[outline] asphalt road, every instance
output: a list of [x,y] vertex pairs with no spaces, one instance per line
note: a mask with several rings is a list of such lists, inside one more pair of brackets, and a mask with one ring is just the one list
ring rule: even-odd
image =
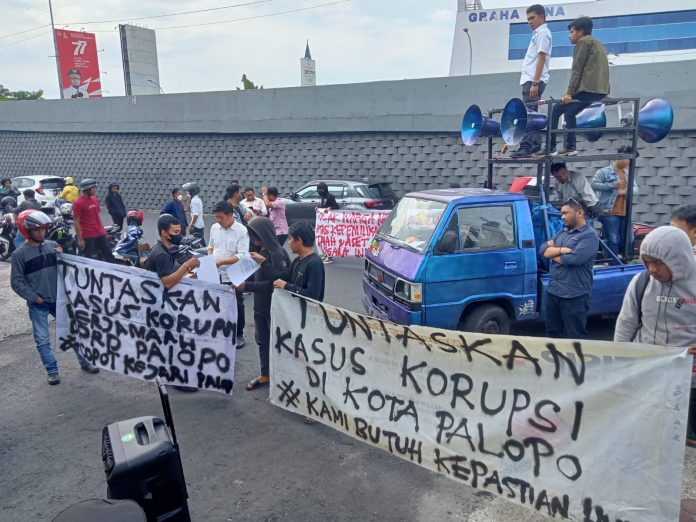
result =
[[[258,373],[258,353],[254,343],[237,351],[236,384],[232,398],[211,391],[191,394],[172,391],[172,408],[180,444],[192,518],[197,521],[315,520],[448,521],[539,521],[544,519],[530,511],[445,478],[366,445],[323,425],[306,426],[302,418],[269,405],[266,389],[246,393],[242,385]],[[64,508],[80,500],[107,496],[101,457],[101,428],[110,423],[143,415],[162,415],[155,385],[105,371],[93,376],[81,371],[72,353],[58,353],[63,381],[59,386],[49,387],[29,330],[25,306],[9,290],[9,265],[0,262],[0,444],[0,519],[4,522],[50,520]],[[338,260],[327,267],[327,302],[360,311],[360,282],[362,266],[359,260]],[[696,450],[688,450],[684,489],[693,496]],[[155,239],[155,215],[147,214],[144,236]],[[611,335],[611,325],[598,322],[592,326],[594,334]],[[250,300],[247,307],[247,341],[254,339]],[[544,333],[536,325],[526,333]]]

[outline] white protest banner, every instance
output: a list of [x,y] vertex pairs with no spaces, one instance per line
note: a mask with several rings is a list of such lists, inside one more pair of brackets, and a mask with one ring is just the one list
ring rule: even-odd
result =
[[61,350],[76,350],[98,367],[145,380],[153,380],[159,376],[164,383],[209,389],[230,395],[233,387],[237,312],[235,295],[224,286],[185,279],[169,290],[165,289],[157,274],[140,269],[116,265],[76,256],[61,254],[58,261],[58,291],[56,329],[57,345]]
[[360,258],[364,257],[372,239],[388,216],[391,211],[373,211],[329,210],[317,209],[315,226],[316,242],[323,253],[331,257],[345,257],[352,256]]
[[313,418],[351,436],[445,476],[513,501],[550,517],[593,522],[661,522],[678,520],[692,358],[682,349],[605,342],[488,335],[398,325],[278,291],[273,296],[270,400],[277,406]]

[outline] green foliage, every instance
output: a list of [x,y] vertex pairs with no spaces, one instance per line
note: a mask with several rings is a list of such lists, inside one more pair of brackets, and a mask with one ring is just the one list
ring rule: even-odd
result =
[[0,84],[0,101],[32,100],[43,99],[43,90],[31,91],[26,91],[22,90],[18,91],[11,91]]
[[[243,85],[243,89],[245,90],[252,89],[250,90],[257,89],[262,90],[264,85],[258,86],[245,75],[247,74],[243,74],[241,80]],[[238,86],[236,90],[241,90]]]

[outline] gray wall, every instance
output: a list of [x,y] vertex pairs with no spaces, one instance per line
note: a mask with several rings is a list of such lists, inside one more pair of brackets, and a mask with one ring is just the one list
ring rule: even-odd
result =
[[[458,132],[463,112],[472,102],[487,108],[503,105],[509,98],[518,95],[517,75],[505,75],[441,78],[316,87],[111,98],[80,100],[0,103],[0,176],[46,173],[96,178],[104,186],[111,180],[119,181],[128,206],[159,209],[171,187],[194,179],[203,185],[202,195],[209,210],[231,179],[258,187],[264,184],[276,185],[286,192],[309,180],[319,178],[390,180],[399,192],[444,186],[455,181],[464,185],[481,186],[486,166],[484,146],[463,147]],[[687,86],[695,84],[696,68],[677,63],[612,68],[612,83],[615,96],[665,97],[675,106],[675,128],[668,138],[652,146],[641,143],[638,178],[642,194],[635,204],[636,219],[657,223],[664,222],[671,209],[696,193],[696,124],[696,102]],[[526,167],[505,167],[496,172],[498,185],[505,188],[513,176],[529,174]],[[568,72],[555,72],[547,94],[561,96]],[[579,148],[606,151],[625,141],[613,139],[590,144],[580,140]],[[588,176],[600,165],[583,166]]]

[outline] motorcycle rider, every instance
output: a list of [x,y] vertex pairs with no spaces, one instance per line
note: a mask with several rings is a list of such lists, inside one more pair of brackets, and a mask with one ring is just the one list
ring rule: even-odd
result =
[[[27,241],[12,254],[11,275],[11,287],[18,295],[26,300],[32,325],[36,346],[48,376],[48,384],[55,385],[60,383],[58,365],[52,348],[48,322],[49,315],[56,316],[57,283],[57,255],[63,251],[57,243],[45,240],[46,233],[52,222],[48,216],[38,210],[26,210],[20,214],[17,220],[19,231]],[[99,369],[87,361],[77,350],[77,360],[84,371],[94,374],[98,373]]]
[[64,187],[60,194],[56,197],[56,207],[60,207],[63,203],[73,203],[79,196],[79,192],[78,188],[74,185],[74,181],[72,177],[68,176],[69,177],[64,178]]
[[2,215],[6,221],[14,222],[14,214],[16,210],[17,204],[15,198],[11,196],[4,196],[0,202],[0,207]]
[[89,178],[80,182],[81,196],[74,201],[72,209],[77,240],[82,255],[113,263],[114,258],[106,235],[106,231],[101,221],[99,202],[95,195],[97,191],[97,184],[95,180]]

